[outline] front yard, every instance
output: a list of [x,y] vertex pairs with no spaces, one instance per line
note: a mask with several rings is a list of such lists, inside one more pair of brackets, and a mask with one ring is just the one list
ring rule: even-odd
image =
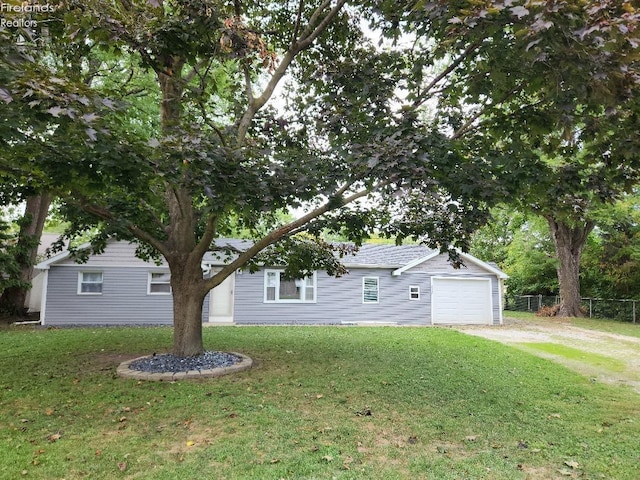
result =
[[640,397],[629,388],[602,385],[554,363],[510,347],[448,329],[431,328],[291,327],[223,327],[204,329],[206,348],[245,353],[255,359],[254,369],[236,375],[191,383],[148,383],[116,378],[114,369],[122,359],[167,350],[171,344],[170,328],[131,328],[43,330],[17,329],[0,332],[0,361],[4,371],[0,381],[0,478],[72,479],[91,478],[162,479],[218,478],[237,479],[324,478],[365,479],[517,479],[594,478],[637,479],[640,475]]
[[[516,316],[505,316],[504,325],[497,327],[483,327],[475,326],[459,327],[466,333],[491,339],[558,362],[577,372],[587,376],[593,381],[628,385],[640,394],[640,325],[616,321],[572,318],[545,318],[535,317],[531,314],[520,314]],[[513,315],[511,311],[505,315]]]

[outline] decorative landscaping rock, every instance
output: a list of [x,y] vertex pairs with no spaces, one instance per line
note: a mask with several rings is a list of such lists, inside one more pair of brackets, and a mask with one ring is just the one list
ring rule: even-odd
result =
[[215,377],[238,372],[251,368],[253,359],[245,355],[233,352],[227,352],[205,352],[202,356],[188,357],[178,357],[172,354],[155,354],[134,359],[121,363],[117,370],[119,376],[132,379],[158,381],[174,381],[184,379],[206,378]]

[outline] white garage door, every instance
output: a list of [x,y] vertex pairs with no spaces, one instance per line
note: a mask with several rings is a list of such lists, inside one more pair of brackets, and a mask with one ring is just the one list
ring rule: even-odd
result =
[[449,278],[435,277],[432,281],[432,324],[492,324],[492,319],[491,281],[487,278],[469,278],[453,277]]

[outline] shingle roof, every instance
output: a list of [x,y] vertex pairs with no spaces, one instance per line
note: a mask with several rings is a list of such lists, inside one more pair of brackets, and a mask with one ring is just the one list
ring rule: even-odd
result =
[[[363,244],[354,255],[346,255],[340,260],[345,266],[366,265],[402,266],[412,261],[430,254],[434,251],[422,245],[404,245],[398,246],[391,244]],[[230,239],[225,238],[216,240],[216,244],[220,247],[228,246],[240,250],[244,250],[251,246],[252,242],[250,240]],[[217,262],[224,258],[224,253],[219,253],[209,252],[205,255],[204,262]]]
[[389,244],[363,244],[354,256],[344,256],[341,262],[347,265],[374,265],[401,266],[419,258],[429,255],[434,251],[422,245],[402,245],[398,246]]

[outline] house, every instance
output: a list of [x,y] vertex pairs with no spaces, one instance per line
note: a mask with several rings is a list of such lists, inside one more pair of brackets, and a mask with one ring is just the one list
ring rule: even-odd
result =
[[[474,324],[497,325],[502,323],[502,283],[507,276],[496,267],[467,254],[461,254],[465,266],[459,269],[452,268],[447,256],[420,245],[394,245],[364,244],[354,256],[346,256],[341,260],[350,273],[337,279],[319,271],[304,279],[291,280],[284,277],[282,268],[266,266],[255,273],[237,271],[208,294],[203,306],[203,324],[290,324],[303,325],[364,323],[369,324],[430,325]],[[87,325],[124,324],[170,324],[172,320],[172,302],[169,270],[166,263],[158,265],[134,257],[135,245],[125,242],[111,241],[103,254],[91,256],[85,264],[76,264],[66,251],[36,265],[45,273],[42,292],[41,322],[46,325],[83,324]],[[224,265],[224,261],[211,253],[204,256],[203,273],[208,276]],[[234,246],[243,246],[240,240],[223,240]]]

